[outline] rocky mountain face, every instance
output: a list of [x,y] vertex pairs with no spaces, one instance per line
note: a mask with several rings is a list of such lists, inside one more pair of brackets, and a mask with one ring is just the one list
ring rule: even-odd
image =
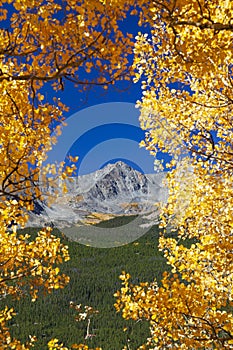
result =
[[87,198],[92,199],[94,198],[98,200],[105,201],[113,200],[120,196],[125,196],[133,198],[139,195],[146,195],[148,192],[148,181],[146,176],[132,169],[131,167],[119,162],[113,167],[109,167],[106,169],[110,170],[100,178],[88,192]]
[[44,203],[37,203],[37,208],[44,208],[39,212],[31,213],[30,224],[37,225],[46,222],[52,222],[59,227],[72,225],[93,218],[103,218],[110,215],[118,215],[141,214],[148,213],[154,210],[154,204],[159,201],[165,201],[167,196],[166,190],[163,184],[164,173],[144,175],[123,162],[118,162],[114,164],[110,164],[94,173],[69,179],[66,183],[68,191],[65,195],[60,192],[54,203],[49,207]]

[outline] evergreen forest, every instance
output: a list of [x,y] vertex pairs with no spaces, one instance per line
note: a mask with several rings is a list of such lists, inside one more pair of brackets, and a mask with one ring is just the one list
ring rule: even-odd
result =
[[[125,347],[132,350],[144,343],[149,335],[149,324],[144,319],[137,322],[124,320],[120,313],[116,312],[114,305],[115,299],[113,295],[122,286],[119,276],[123,270],[130,273],[133,283],[137,284],[144,281],[153,281],[155,277],[160,281],[166,262],[162,254],[158,249],[159,227],[154,225],[145,235],[136,241],[123,246],[112,248],[95,248],[72,241],[66,237],[57,229],[53,229],[53,234],[61,238],[62,242],[69,246],[70,260],[62,265],[61,272],[70,276],[70,283],[63,289],[57,289],[46,295],[40,295],[36,302],[32,302],[28,295],[19,300],[12,300],[8,297],[7,303],[15,309],[16,315],[11,321],[12,336],[16,337],[24,342],[28,340],[28,335],[36,335],[35,350],[47,349],[47,344],[50,339],[56,338],[62,341],[66,347],[74,343],[82,343],[92,347],[100,347],[104,350],[119,350]],[[87,320],[77,322],[75,318],[76,314],[74,309],[70,308],[70,301],[83,306],[87,305],[92,307],[99,312],[90,318],[89,333],[94,335],[85,340],[87,329]],[[97,224],[106,228],[117,227],[126,223],[129,218],[121,217]],[[27,228],[22,231],[34,238],[39,229],[35,228]],[[2,300],[1,308],[7,300]]]

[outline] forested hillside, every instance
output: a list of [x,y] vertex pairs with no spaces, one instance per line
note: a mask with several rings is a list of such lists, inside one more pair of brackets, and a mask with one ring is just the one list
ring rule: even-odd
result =
[[[115,299],[113,295],[122,286],[119,277],[123,269],[130,272],[134,283],[142,281],[152,281],[156,277],[160,279],[166,261],[158,250],[158,227],[154,226],[148,233],[137,241],[124,246],[108,249],[102,249],[85,246],[68,240],[63,236],[63,243],[69,245],[70,261],[62,265],[62,271],[70,276],[70,283],[63,289],[59,289],[46,296],[41,296],[34,304],[28,296],[18,301],[9,301],[8,305],[13,305],[18,315],[12,319],[13,335],[24,342],[28,339],[28,335],[36,335],[38,340],[35,345],[35,350],[47,349],[47,343],[52,338],[61,339],[65,345],[69,346],[73,343],[84,343],[94,347],[95,345],[107,350],[118,350],[129,344],[132,350],[137,348],[149,336],[148,323],[143,320],[139,322],[127,321],[122,318],[121,314],[117,314],[114,305]],[[79,304],[91,306],[95,309],[99,310],[99,314],[93,316],[90,325],[90,333],[96,335],[85,341],[87,321],[75,322],[75,311],[69,307],[70,301]],[[105,228],[116,227],[126,222],[128,218],[119,218],[102,223]],[[25,230],[33,237],[38,230],[29,228]],[[60,233],[56,228],[53,233],[62,237]],[[7,300],[2,300],[3,305]]]

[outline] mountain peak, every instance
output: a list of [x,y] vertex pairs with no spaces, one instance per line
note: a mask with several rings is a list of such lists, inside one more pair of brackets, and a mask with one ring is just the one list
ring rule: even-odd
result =
[[120,168],[129,170],[133,170],[133,168],[131,166],[124,162],[120,160],[118,161],[117,161],[113,163],[110,162],[104,166],[101,170],[106,169],[110,170],[110,171],[115,168]]
[[76,222],[83,217],[95,212],[100,213],[117,215],[145,213],[154,210],[154,203],[166,199],[166,191],[163,187],[162,182],[165,174],[155,174],[145,175],[132,167],[123,161],[118,161],[114,163],[109,163],[101,169],[93,173],[76,177],[72,179],[67,179],[66,183],[68,191],[65,195],[62,192],[49,209],[44,202],[44,210],[52,220],[61,221],[61,225],[65,224],[70,224]]
[[92,180],[92,185],[86,193],[86,198],[103,202],[115,201],[122,200],[126,200],[126,197],[131,200],[135,197],[144,196],[148,193],[148,182],[146,176],[140,173],[131,167],[127,164],[121,161],[120,161],[113,164],[109,164],[105,167],[97,172]]

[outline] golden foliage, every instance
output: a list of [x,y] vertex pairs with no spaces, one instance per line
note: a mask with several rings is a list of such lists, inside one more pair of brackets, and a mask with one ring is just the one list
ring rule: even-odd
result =
[[89,348],[87,345],[83,344],[73,344],[70,349],[66,347],[55,338],[50,341],[49,340],[48,346],[48,350],[70,350],[74,349],[85,350],[102,350],[101,348],[97,348],[93,349]]
[[[224,0],[209,1],[203,0],[168,0],[160,1],[154,0],[149,11],[142,18],[152,25],[150,34],[139,34],[137,38],[134,66],[136,70],[135,80],[142,79],[143,98],[137,104],[141,111],[140,119],[142,128],[147,130],[147,137],[143,145],[156,156],[158,150],[169,153],[172,157],[172,162],[166,166],[171,168],[167,175],[167,182],[169,189],[169,197],[161,213],[161,233],[159,248],[163,251],[172,270],[171,274],[165,273],[160,285],[147,283],[136,286],[129,284],[129,276],[123,274],[123,287],[117,294],[116,308],[123,311],[123,317],[135,319],[146,318],[151,324],[151,335],[147,345],[150,349],[231,349],[233,342],[233,317],[232,313],[233,287],[233,186],[232,136],[233,86],[232,68],[233,56],[232,46],[233,34],[233,2]],[[173,228],[170,234],[166,233],[166,228]],[[184,242],[191,238],[190,246]]]
[[[50,85],[55,90],[64,90],[66,81],[74,83],[80,91],[85,91],[96,84],[106,88],[117,80],[130,79],[131,69],[128,64],[128,55],[132,53],[133,41],[132,35],[124,33],[119,29],[119,21],[124,19],[129,8],[134,8],[134,1],[115,1],[105,2],[100,0],[82,1],[68,0],[64,1],[22,0],[1,0],[0,5],[0,19],[1,23],[0,36],[0,222],[0,297],[4,298],[10,295],[19,298],[25,294],[31,294],[33,302],[37,297],[39,292],[50,292],[54,289],[63,288],[68,282],[69,278],[61,274],[57,265],[69,259],[67,248],[47,229],[41,230],[34,240],[18,232],[18,227],[23,227],[28,219],[28,212],[34,208],[34,199],[42,197],[39,185],[41,180],[47,186],[45,174],[55,174],[64,179],[75,170],[72,166],[63,171],[63,165],[49,165],[42,170],[42,164],[46,157],[46,153],[56,141],[56,137],[51,137],[51,125],[58,124],[54,134],[59,135],[63,119],[62,113],[68,109],[59,99],[48,100],[45,94],[45,85]],[[13,314],[13,310],[4,309],[0,313],[0,324],[1,330],[0,349],[29,349],[34,339],[22,346],[18,340],[12,340],[6,324]],[[49,345],[50,348],[64,348],[54,339]],[[85,345],[77,345],[76,348],[87,349]]]

